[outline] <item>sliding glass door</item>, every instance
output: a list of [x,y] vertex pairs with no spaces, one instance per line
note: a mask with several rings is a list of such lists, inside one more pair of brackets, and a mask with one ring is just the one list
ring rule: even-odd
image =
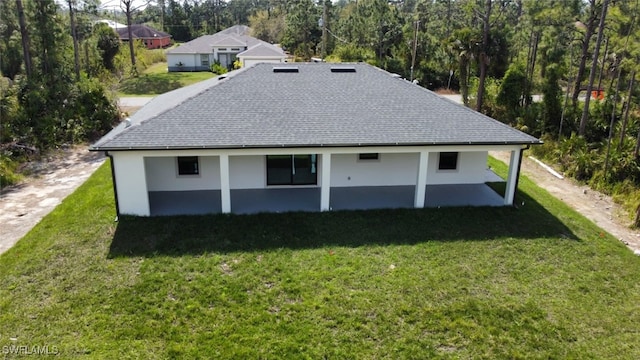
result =
[[314,154],[310,155],[267,155],[267,185],[313,185],[317,184],[317,156]]

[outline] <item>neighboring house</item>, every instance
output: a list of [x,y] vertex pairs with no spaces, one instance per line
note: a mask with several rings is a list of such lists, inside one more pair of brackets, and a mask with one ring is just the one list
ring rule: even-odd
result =
[[[169,46],[171,42],[171,37],[168,33],[162,32],[142,24],[131,24],[132,39],[141,40],[148,49],[154,49],[163,48]],[[129,41],[128,29],[126,25],[124,28],[117,28],[115,29],[122,41]]]
[[166,52],[169,72],[186,71],[209,71],[213,63],[218,62],[225,67],[231,69],[235,60],[239,59],[243,62],[243,66],[247,67],[259,62],[280,63],[285,62],[286,56],[283,50],[276,46],[250,36],[250,28],[243,25],[236,25],[212,35],[205,35],[183,44]]
[[[251,213],[265,211],[323,211],[347,209],[472,205],[493,206],[513,205],[522,153],[528,147],[541,141],[484,115],[440,97],[434,93],[368,64],[299,63],[294,65],[259,64],[158,96],[92,146],[91,151],[105,151],[110,158],[118,213],[142,216],[211,213]],[[488,150],[509,151],[511,156],[504,197],[494,191],[485,183],[496,179],[487,169]]]

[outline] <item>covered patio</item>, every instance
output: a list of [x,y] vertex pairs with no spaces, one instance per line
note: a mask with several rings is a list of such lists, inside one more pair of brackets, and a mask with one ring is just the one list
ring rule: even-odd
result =
[[[320,211],[320,188],[283,188],[281,189],[247,189],[231,190],[232,214],[250,214],[263,212]],[[341,187],[331,188],[330,210],[365,210],[385,208],[414,208],[414,186],[378,186],[374,187]],[[220,190],[201,190],[197,191],[185,191],[149,192],[150,211],[152,216],[167,216],[183,214],[191,215],[221,213]],[[504,206],[504,198],[486,184],[456,184],[452,185],[426,185],[425,207],[470,206]]]

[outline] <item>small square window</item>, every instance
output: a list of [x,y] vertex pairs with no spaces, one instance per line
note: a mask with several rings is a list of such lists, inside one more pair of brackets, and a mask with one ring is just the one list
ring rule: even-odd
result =
[[358,155],[358,159],[361,160],[379,160],[379,153],[361,153]]
[[441,170],[456,170],[457,168],[458,156],[458,152],[441,152],[439,155],[439,160],[438,169]]
[[199,175],[199,168],[198,157],[177,157],[178,167],[178,175]]

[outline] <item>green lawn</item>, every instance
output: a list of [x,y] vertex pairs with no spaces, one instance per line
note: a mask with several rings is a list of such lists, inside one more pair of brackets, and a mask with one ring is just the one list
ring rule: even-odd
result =
[[[640,359],[640,259],[609,235],[522,177],[518,208],[466,208],[214,216],[158,218],[123,217],[116,224],[108,164],[104,166],[8,252],[0,256],[0,350],[5,346],[55,346],[64,359],[79,355],[99,359],[145,358],[332,358],[391,359],[414,358],[515,358]],[[492,161],[492,166],[504,172],[505,166]]]
[[139,77],[126,79],[119,85],[118,92],[118,96],[152,96],[160,94],[179,88],[204,80],[208,79],[216,75],[210,72],[167,72],[167,62],[163,62],[154,64],[145,70]]

